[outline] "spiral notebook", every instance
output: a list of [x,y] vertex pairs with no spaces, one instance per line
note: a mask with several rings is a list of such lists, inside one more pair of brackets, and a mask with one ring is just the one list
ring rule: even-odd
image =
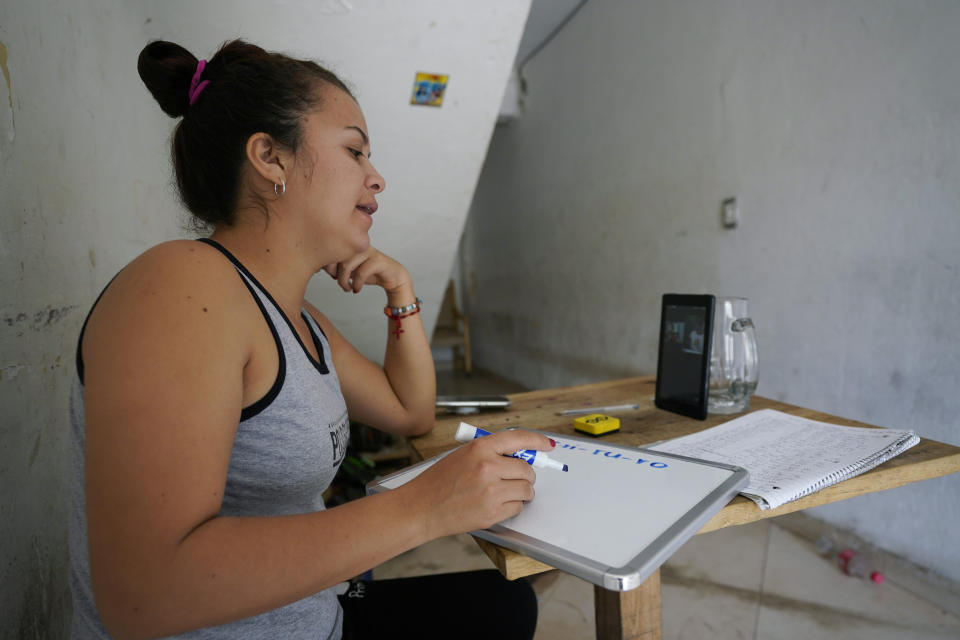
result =
[[651,450],[683,455],[742,467],[749,471],[749,484],[739,492],[756,502],[761,509],[772,509],[872,469],[917,444],[921,440],[915,432],[880,428],[841,426],[793,416],[776,410],[767,409],[751,413],[713,428],[648,447]]

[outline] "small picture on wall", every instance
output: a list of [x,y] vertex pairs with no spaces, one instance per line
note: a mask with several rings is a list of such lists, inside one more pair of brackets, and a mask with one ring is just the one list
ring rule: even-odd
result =
[[440,107],[442,104],[449,77],[448,75],[419,72],[416,75],[411,98],[411,104],[415,105],[434,106]]

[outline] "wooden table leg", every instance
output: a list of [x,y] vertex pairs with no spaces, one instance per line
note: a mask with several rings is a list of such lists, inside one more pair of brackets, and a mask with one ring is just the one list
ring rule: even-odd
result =
[[624,592],[611,591],[598,586],[594,586],[596,625],[596,640],[660,640],[662,632],[661,623],[661,606],[660,573],[659,568],[641,585],[635,589]]

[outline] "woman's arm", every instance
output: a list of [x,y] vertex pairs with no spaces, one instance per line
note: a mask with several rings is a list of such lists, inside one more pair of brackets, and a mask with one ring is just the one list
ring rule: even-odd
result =
[[[307,308],[322,327],[329,340],[334,362],[351,418],[361,423],[401,435],[416,435],[425,433],[433,427],[435,413],[436,381],[432,355],[420,313],[402,319],[402,334],[394,335],[395,323],[384,316],[384,324],[388,327],[387,344],[382,368],[358,352],[316,308],[307,303]],[[371,247],[346,262],[328,266],[326,270],[345,291],[357,291],[370,284],[382,287],[386,293],[386,306],[402,307],[413,303],[416,299],[411,277],[402,265]]]
[[518,512],[532,496],[533,471],[523,462],[498,455],[522,448],[550,449],[546,437],[528,432],[504,432],[464,446],[404,487],[321,512],[281,517],[218,517],[234,437],[248,386],[245,378],[257,357],[254,336],[265,330],[262,317],[231,266],[199,243],[171,243],[147,253],[124,270],[105,293],[90,319],[84,339],[86,426],[86,487],[91,574],[98,612],[111,634],[120,638],[154,637],[243,618],[290,603],[362,572],[431,538],[488,526]]

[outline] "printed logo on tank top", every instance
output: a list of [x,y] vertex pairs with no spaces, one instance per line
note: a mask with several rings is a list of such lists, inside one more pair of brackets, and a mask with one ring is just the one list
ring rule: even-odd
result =
[[345,412],[338,421],[329,424],[328,428],[331,439],[333,459],[332,464],[336,466],[340,464],[345,456],[346,451],[349,441],[350,433],[348,416]]

